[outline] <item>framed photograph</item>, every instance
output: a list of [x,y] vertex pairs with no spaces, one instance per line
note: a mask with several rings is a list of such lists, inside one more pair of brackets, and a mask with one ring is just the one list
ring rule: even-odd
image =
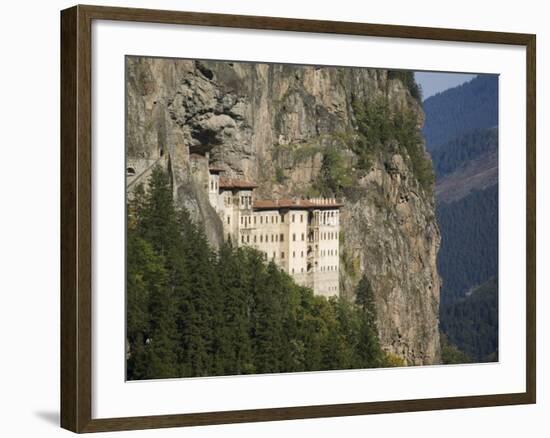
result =
[[535,301],[535,35],[494,32],[88,6],[76,6],[61,12],[61,424],[75,433],[536,403]]

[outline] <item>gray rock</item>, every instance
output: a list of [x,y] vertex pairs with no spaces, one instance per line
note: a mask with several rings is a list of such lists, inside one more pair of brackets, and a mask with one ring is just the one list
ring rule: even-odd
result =
[[[163,153],[167,154],[166,165],[172,174],[176,202],[189,209],[196,220],[204,222],[211,243],[218,245],[221,239],[221,224],[204,195],[204,191],[190,175],[188,149],[203,154],[209,151],[211,163],[224,166],[230,175],[255,181],[259,184],[258,195],[264,198],[306,196],[319,176],[324,149],[338,146],[351,173],[357,159],[347,145],[354,141],[355,117],[351,103],[353,99],[368,101],[385,95],[394,111],[415,111],[420,127],[424,117],[420,106],[398,80],[388,80],[386,71],[354,68],[299,67],[288,65],[276,65],[140,58],[128,58],[128,82],[127,153],[132,162],[151,162]],[[435,220],[433,195],[424,191],[411,172],[408,156],[400,154],[399,144],[388,144],[386,154],[374,157],[369,171],[359,179],[342,212],[341,293],[351,299],[356,285],[364,273],[369,277],[374,288],[378,313],[378,327],[382,344],[387,351],[403,358],[410,365],[439,363],[440,357],[438,322],[440,281],[436,266],[436,257],[440,242],[440,234]]]

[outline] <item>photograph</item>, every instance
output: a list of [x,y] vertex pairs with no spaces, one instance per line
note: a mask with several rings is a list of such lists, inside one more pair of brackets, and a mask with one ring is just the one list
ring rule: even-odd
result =
[[331,371],[358,369],[476,364],[499,361],[498,274],[499,213],[499,75],[470,72],[441,72],[324,65],[304,65],[233,60],[186,59],[127,55],[125,61],[125,170],[126,198],[126,330],[125,341],[126,381],[158,379]]

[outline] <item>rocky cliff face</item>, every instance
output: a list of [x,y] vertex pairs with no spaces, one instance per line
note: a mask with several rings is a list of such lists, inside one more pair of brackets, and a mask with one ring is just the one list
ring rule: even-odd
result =
[[[399,80],[389,79],[386,70],[309,67],[279,65],[141,58],[127,58],[127,162],[143,170],[158,160],[167,164],[173,178],[176,199],[205,224],[209,238],[216,245],[221,237],[219,219],[208,203],[204,191],[190,174],[187,151],[202,154],[209,152],[211,163],[226,169],[229,176],[245,178],[259,183],[259,196],[265,199],[316,194],[325,152],[330,148],[338,150],[346,170],[354,174],[357,158],[349,146],[354,140],[357,122],[352,101],[371,102],[381,96],[389,102],[392,112],[414,111],[421,127],[423,114],[418,104]],[[373,157],[366,172],[354,177],[350,189],[339,195],[345,203],[341,218],[341,293],[350,298],[363,273],[368,276],[375,292],[380,336],[383,347],[412,365],[437,363],[439,359],[438,315],[440,282],[436,267],[436,259],[440,238],[434,215],[433,195],[419,184],[412,171],[410,158],[395,145],[388,144],[384,153]]]

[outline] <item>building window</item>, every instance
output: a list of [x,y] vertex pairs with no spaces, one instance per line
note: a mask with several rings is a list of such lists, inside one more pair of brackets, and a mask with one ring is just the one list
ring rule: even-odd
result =
[[304,272],[304,268],[302,266],[301,270],[302,274]]
[[260,243],[263,243],[263,235],[260,235]]
[[284,234],[281,233],[279,238],[280,242],[284,242]]
[[230,222],[230,216],[228,216],[227,219],[227,223],[229,226]]
[[256,216],[254,216],[253,219],[254,225],[256,225]]
[[295,220],[295,216],[296,215],[292,214],[292,221],[294,224]]
[[301,252],[301,256],[303,259],[304,255],[304,253],[302,250]]
[[211,190],[215,189],[214,188],[214,183],[212,180],[210,183],[211,188],[210,186]]
[[281,223],[284,223],[284,215],[281,215]]
[[275,241],[278,242],[278,235],[275,235]]
[[128,176],[134,176],[136,173],[135,169],[133,167],[129,167],[126,169],[127,175]]
[[285,253],[283,252],[281,252],[281,259],[284,259],[285,255]]
[[243,223],[244,219],[241,215],[241,226]]
[[244,245],[244,235],[242,235],[241,237],[241,241]]
[[250,237],[251,236],[247,235],[247,239],[246,240],[248,244],[250,241]]
[[303,232],[301,235],[301,240],[304,241],[305,239],[305,235]]
[[296,235],[297,234],[293,233],[293,241],[296,241]]
[[292,270],[292,274],[296,273],[295,272],[294,267]]
[[295,251],[293,251],[293,258],[295,258]]
[[300,223],[303,223],[303,216],[304,215],[300,214]]
[[277,258],[276,257],[276,253],[274,250],[273,255],[273,259]]
[[271,238],[271,242],[274,242],[274,236],[272,233]]
[[253,240],[255,244],[257,240],[257,236],[255,235],[254,234],[253,239]]
[[275,221],[275,216],[272,216],[271,219],[271,220],[272,225]]

